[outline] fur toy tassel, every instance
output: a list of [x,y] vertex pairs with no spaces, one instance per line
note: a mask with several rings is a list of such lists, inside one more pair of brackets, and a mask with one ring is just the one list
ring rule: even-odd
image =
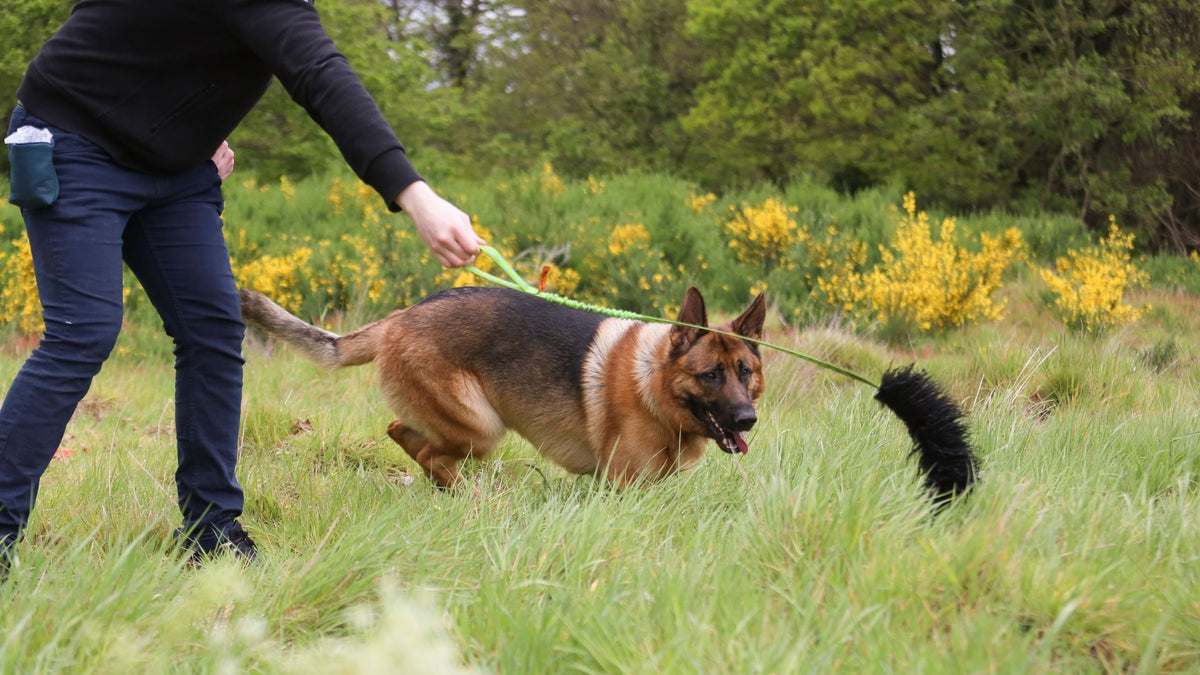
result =
[[903,421],[914,444],[913,453],[918,456],[918,462],[927,486],[933,495],[935,504],[944,505],[954,497],[969,491],[976,478],[978,462],[969,445],[967,429],[962,420],[964,413],[925,371],[916,372],[912,366],[888,370],[883,376],[874,398],[890,409]]

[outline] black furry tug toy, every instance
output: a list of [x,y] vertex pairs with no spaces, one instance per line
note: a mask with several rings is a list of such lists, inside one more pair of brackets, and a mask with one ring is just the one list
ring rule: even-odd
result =
[[969,443],[967,430],[963,421],[964,413],[924,371],[916,372],[912,365],[885,371],[874,398],[891,410],[903,421],[914,444],[913,451],[935,503],[941,507],[953,498],[969,491],[975,481],[978,465]]

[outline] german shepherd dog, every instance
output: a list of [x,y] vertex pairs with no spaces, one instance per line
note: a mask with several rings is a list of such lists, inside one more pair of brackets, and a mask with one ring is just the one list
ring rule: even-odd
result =
[[[570,473],[602,475],[616,485],[661,479],[696,464],[711,438],[726,453],[747,453],[745,434],[756,422],[755,402],[765,389],[759,351],[753,342],[709,330],[704,300],[697,288],[688,288],[677,320],[685,326],[603,317],[511,289],[466,287],[442,291],[342,337],[308,324],[256,291],[241,290],[243,316],[327,369],[375,362],[379,370],[383,396],[397,417],[386,431],[439,487],[448,488],[460,481],[459,466],[464,459],[484,459],[511,428]],[[739,317],[715,329],[760,340],[766,311],[760,294]]]

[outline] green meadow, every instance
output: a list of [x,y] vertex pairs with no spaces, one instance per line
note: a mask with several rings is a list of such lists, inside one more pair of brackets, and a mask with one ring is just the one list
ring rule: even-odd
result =
[[[172,346],[134,285],[127,329],[76,415],[42,484],[38,507],[0,597],[0,668],[3,672],[402,673],[1197,672],[1200,657],[1200,260],[1134,253],[1129,262],[1148,277],[1121,296],[1137,318],[1092,325],[1063,315],[1037,270],[1098,238],[1062,217],[1019,218],[987,213],[957,220],[963,248],[975,252],[978,232],[1021,231],[1028,259],[1007,269],[992,296],[1004,302],[1003,316],[926,331],[912,318],[880,321],[823,304],[811,245],[727,228],[737,210],[752,232],[768,197],[792,206],[792,230],[838,231],[870,248],[860,270],[879,263],[904,217],[898,190],[841,197],[806,186],[709,198],[660,175],[554,185],[550,169],[496,184],[462,186],[458,197],[533,282],[539,250],[563,293],[610,306],[668,315],[690,282],[709,294],[712,319],[731,317],[757,291],[775,299],[766,339],[876,379],[887,368],[916,362],[962,406],[982,468],[975,491],[936,514],[923,491],[902,423],[872,399],[873,389],[775,350],[764,350],[767,387],[745,457],[711,451],[695,469],[663,482],[621,490],[562,472],[513,435],[495,459],[466,466],[469,489],[437,491],[384,432],[390,419],[370,366],[327,373],[253,331],[247,341],[240,477],[248,495],[243,521],[259,545],[262,563],[248,569],[223,559],[193,570],[175,548]],[[347,207],[353,190],[319,177],[293,186],[231,185],[226,220],[235,264],[275,261],[254,272],[308,317],[344,332],[415,296],[468,280],[432,268],[400,233],[407,221]],[[33,344],[13,328],[0,354],[0,380],[10,380]],[[771,243],[759,259],[737,256],[736,238]],[[760,232],[789,232],[787,223],[763,220]],[[313,250],[305,261],[287,256],[304,245]]]

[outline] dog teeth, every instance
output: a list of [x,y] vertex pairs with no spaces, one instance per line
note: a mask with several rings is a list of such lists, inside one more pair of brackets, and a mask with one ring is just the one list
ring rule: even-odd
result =
[[745,432],[727,430],[721,426],[711,411],[705,410],[706,421],[710,423],[717,433],[714,439],[723,450],[730,454],[748,454],[748,444],[745,438]]

